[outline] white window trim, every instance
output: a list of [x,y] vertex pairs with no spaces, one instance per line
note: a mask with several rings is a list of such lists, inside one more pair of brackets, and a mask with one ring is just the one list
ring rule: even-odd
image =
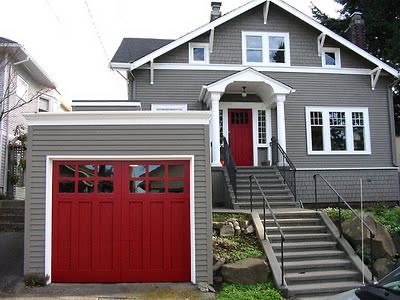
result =
[[[210,53],[209,44],[207,43],[189,43],[189,63],[194,64],[209,64],[210,57]],[[204,48],[204,61],[195,61],[193,55],[193,49],[195,48]]]
[[[21,99],[26,101],[28,99],[29,91],[29,86],[27,82],[19,75],[17,75],[16,80],[16,87],[15,94]],[[25,91],[24,95],[20,96],[18,90],[19,92],[20,84],[21,82],[25,87]]]
[[[322,67],[331,68],[341,68],[341,60],[340,49],[338,48],[327,47],[323,47],[322,50],[322,56],[321,54],[322,60]],[[331,52],[335,53],[335,60],[336,64],[334,65],[327,65],[326,62],[325,56],[325,52]]]
[[[370,155],[371,153],[370,126],[369,121],[369,111],[367,107],[343,107],[311,106],[305,106],[306,114],[307,147],[307,153],[310,155]],[[331,150],[329,116],[329,112],[333,111],[338,112],[345,112],[346,120],[346,151]],[[311,127],[310,112],[322,112],[323,124],[323,145],[325,150],[319,151],[312,150]],[[352,112],[362,112],[364,119],[364,133],[365,151],[354,151],[353,137]]]
[[187,104],[151,104],[151,110],[154,111],[187,111]]
[[[242,31],[242,65],[259,66],[290,66],[290,40],[288,32],[262,32]],[[283,36],[285,39],[285,62],[283,63],[269,62],[269,36]],[[262,36],[262,42],[263,50],[262,48],[263,58],[263,62],[259,63],[255,62],[247,62],[247,52],[246,37],[247,35],[258,36]]]
[[196,270],[196,246],[195,223],[195,187],[194,180],[195,176],[194,171],[194,165],[195,163],[193,155],[163,155],[159,156],[155,155],[131,156],[112,156],[114,155],[106,156],[85,156],[63,155],[48,155],[46,158],[46,184],[45,207],[45,274],[49,276],[48,284],[52,283],[52,203],[53,167],[54,161],[61,160],[190,160],[190,228],[191,270],[191,282],[195,285],[197,281]]
[[48,101],[48,110],[45,112],[50,112],[54,111],[52,110],[53,106],[52,108],[52,102],[50,98],[45,96],[41,96],[40,95],[39,100],[37,104],[37,112],[39,112],[40,108],[40,104],[42,100],[44,101]]

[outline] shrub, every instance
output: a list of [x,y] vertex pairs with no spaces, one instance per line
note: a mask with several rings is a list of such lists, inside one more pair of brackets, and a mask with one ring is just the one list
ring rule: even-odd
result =
[[252,285],[234,284],[230,284],[224,283],[223,286],[222,291],[217,295],[217,299],[222,300],[237,300],[241,299],[252,300],[260,300],[264,299],[273,300],[282,300],[284,299],[279,292],[274,286],[272,282],[268,281],[269,282]]
[[379,209],[374,208],[370,210],[374,215],[379,223],[380,223],[385,226],[387,230],[391,233],[400,233],[400,206],[396,206],[398,207],[391,208],[387,207],[382,209],[383,208],[377,208]]
[[40,274],[36,273],[31,273],[33,274],[29,274],[25,275],[24,282],[25,280],[25,284],[27,287],[44,286],[46,285],[49,279],[49,275]]
[[[337,208],[333,208],[329,207],[324,210],[329,217],[331,218],[334,223],[338,223],[339,221],[339,209]],[[352,218],[353,216],[352,212],[350,210],[346,209],[341,209],[341,214],[342,222]]]

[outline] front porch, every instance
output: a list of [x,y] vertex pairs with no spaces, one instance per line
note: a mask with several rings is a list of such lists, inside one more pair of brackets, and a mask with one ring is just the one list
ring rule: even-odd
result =
[[221,151],[225,139],[230,147],[237,166],[266,166],[271,163],[272,151],[269,142],[275,134],[283,150],[286,151],[285,104],[287,97],[296,90],[251,68],[239,72],[203,87],[200,96],[200,101],[204,102],[212,112],[210,131],[211,153],[211,161],[213,167],[221,166],[225,160]]

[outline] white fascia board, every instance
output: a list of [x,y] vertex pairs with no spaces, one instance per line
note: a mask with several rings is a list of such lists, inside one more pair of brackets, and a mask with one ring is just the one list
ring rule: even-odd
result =
[[85,101],[73,101],[72,104],[73,107],[78,106],[90,107],[91,106],[113,106],[122,107],[126,106],[139,107],[141,106],[141,102],[137,102],[125,101],[118,102],[100,101],[87,102]]
[[88,111],[90,112],[48,113],[29,113],[23,115],[27,121],[29,126],[41,126],[50,125],[54,126],[61,125],[169,125],[184,125],[188,124],[197,125],[208,125],[211,118],[211,113],[207,111],[166,112],[144,111],[137,111],[123,112],[119,111],[101,112]]
[[111,62],[109,65],[112,70],[130,70],[131,66],[131,63],[123,63]]

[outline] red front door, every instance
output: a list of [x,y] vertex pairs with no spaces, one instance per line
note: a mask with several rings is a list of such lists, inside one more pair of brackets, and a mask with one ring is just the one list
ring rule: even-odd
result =
[[252,118],[252,109],[228,109],[229,135],[229,141],[233,156],[237,165],[240,166],[253,166],[253,141]]
[[53,212],[52,277],[53,282],[135,282],[190,281],[190,222],[189,161],[59,161],[54,163],[53,178]]

